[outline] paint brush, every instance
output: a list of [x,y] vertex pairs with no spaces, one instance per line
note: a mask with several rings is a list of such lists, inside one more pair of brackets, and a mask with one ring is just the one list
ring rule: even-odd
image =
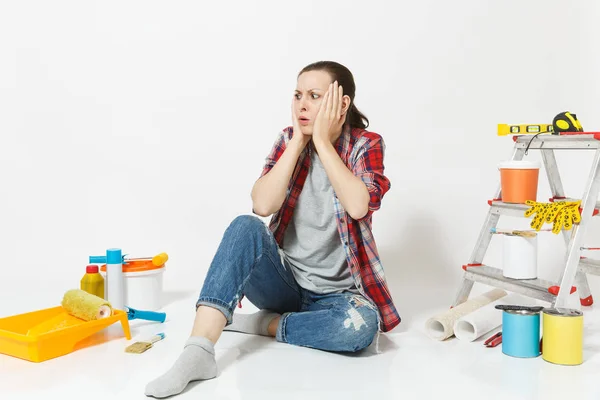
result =
[[494,234],[502,234],[512,236],[532,237],[536,237],[537,233],[536,231],[530,230],[503,230],[495,228],[491,228],[490,231]]
[[146,341],[133,343],[125,349],[125,352],[130,353],[136,354],[140,354],[151,348],[155,342],[159,341],[164,339],[165,335],[164,333],[159,333]]

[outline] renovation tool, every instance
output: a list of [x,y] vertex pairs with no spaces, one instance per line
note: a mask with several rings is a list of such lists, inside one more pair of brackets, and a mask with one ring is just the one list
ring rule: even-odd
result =
[[143,257],[131,258],[124,256],[123,262],[125,263],[133,261],[152,261],[153,265],[158,266],[160,266],[164,264],[168,261],[168,254],[163,252],[153,257]]
[[575,114],[567,111],[557,114],[553,119],[552,124],[497,124],[497,136],[518,135],[535,135],[548,133],[556,135],[561,133],[572,132],[584,132],[580,122]]
[[543,336],[542,357],[545,361],[556,364],[565,365],[578,365],[583,363],[583,314],[580,310],[568,309],[545,308],[542,314],[543,326]]
[[470,342],[476,340],[486,334],[501,326],[502,322],[502,315],[494,308],[498,305],[511,304],[519,304],[527,299],[519,295],[509,294],[476,310],[463,316],[455,321],[453,329],[455,335],[457,339]]
[[531,223],[531,227],[537,230],[541,229],[543,223],[553,223],[552,233],[558,234],[563,228],[568,231],[572,229],[573,225],[581,221],[581,217],[579,209],[581,201],[562,201],[546,203],[540,203],[533,201],[528,201],[525,203],[531,207],[525,211],[524,216],[529,217],[536,214]]
[[497,346],[501,343],[502,343],[502,332],[498,332],[489,338],[484,342],[484,345],[489,348],[493,348]]
[[126,306],[125,310],[128,316],[128,320],[134,320],[136,319],[154,321],[164,323],[166,317],[166,313],[162,312],[145,311],[139,310],[134,309]]
[[497,136],[516,135],[524,135],[531,134],[536,135],[542,133],[553,133],[553,124],[498,124],[497,131]]
[[66,292],[61,303],[64,312],[46,320],[34,326],[30,327],[26,334],[29,336],[34,336],[78,325],[83,321],[87,321],[103,319],[110,317],[113,313],[110,303],[101,298],[79,289],[74,289]]
[[429,337],[436,340],[444,340],[454,335],[454,326],[456,321],[462,317],[475,311],[486,305],[503,297],[507,294],[504,290],[497,289],[493,289],[474,298],[458,306],[434,316],[426,321],[426,332]]
[[538,241],[537,236],[532,237],[512,236],[503,236],[502,263],[502,272],[504,277],[514,279],[533,279],[537,278],[538,272]]
[[[166,267],[166,263],[156,267],[151,260],[127,261],[122,268],[124,280],[125,296],[125,305],[136,309],[152,311],[157,311],[163,307],[163,278]],[[106,267],[104,264],[100,269],[100,274],[106,274]]]
[[106,318],[112,315],[112,307],[110,303],[102,298],[89,293],[83,290],[77,289],[72,289],[65,293],[61,304],[64,309],[70,314],[85,321]]
[[[523,160],[527,148],[540,151],[552,196],[550,201],[577,202],[579,206],[572,206],[572,211],[577,211],[571,219],[572,227],[570,231],[563,229],[562,234],[567,249],[562,269],[556,281],[537,278],[533,280],[516,280],[504,277],[500,268],[482,263],[493,237],[491,229],[497,227],[500,217],[523,217],[529,206],[521,204],[504,203],[500,184],[492,197],[486,201],[489,206],[476,241],[467,262],[462,266],[464,271],[463,278],[452,305],[456,306],[467,301],[475,283],[507,290],[550,303],[554,307],[567,308],[571,293],[576,291],[582,306],[591,306],[593,301],[586,274],[600,275],[600,261],[581,256],[582,248],[592,217],[599,214],[597,202],[600,191],[600,132],[583,132],[567,133],[561,132],[557,135],[540,135],[534,140],[526,135],[513,136],[514,146],[512,160]],[[588,176],[580,199],[573,199],[566,196],[556,160],[555,152],[559,150],[591,151],[594,156],[589,173],[578,171]]]
[[519,236],[532,238],[533,237],[537,237],[537,232],[535,231],[523,230],[503,230],[495,228],[493,228],[489,231],[495,234],[499,234],[511,236]]
[[584,132],[580,122],[577,118],[576,114],[566,111],[556,115],[553,120],[552,130],[554,134],[558,134],[562,132]]
[[94,265],[88,265],[86,268],[86,273],[82,278],[80,282],[80,289],[99,297],[103,299],[105,294],[104,283],[104,279],[99,272],[98,266]]
[[133,343],[125,349],[125,352],[130,353],[136,354],[140,354],[153,347],[153,344],[165,338],[165,333],[159,333],[146,341]]
[[502,352],[509,356],[520,358],[530,358],[540,356],[540,310],[535,311],[534,307],[504,306],[496,306],[496,308],[503,310],[502,315]]
[[[169,258],[167,253],[163,252],[158,254],[153,257],[137,257],[131,258],[126,256],[128,255],[126,254],[122,256],[122,263],[124,264],[128,262],[137,261],[151,261],[154,266],[160,266],[166,263]],[[90,263],[97,264],[102,264],[106,263],[106,256],[90,256]]]
[[[112,309],[111,316],[106,312],[101,311],[106,304],[104,300],[78,289],[65,293],[61,306],[49,308],[12,316],[0,319],[0,353],[34,362],[41,362],[67,354],[91,344],[83,340],[119,321],[121,325],[126,338],[130,341],[131,335],[127,314],[121,310]],[[98,337],[92,341],[96,343],[103,338]],[[90,296],[97,298],[91,300]]]
[[541,167],[541,163],[535,161],[509,160],[499,164],[500,177],[501,181],[501,187],[503,194],[503,201],[507,203],[512,203],[523,204],[529,200],[537,201],[537,196],[539,176],[539,171]]

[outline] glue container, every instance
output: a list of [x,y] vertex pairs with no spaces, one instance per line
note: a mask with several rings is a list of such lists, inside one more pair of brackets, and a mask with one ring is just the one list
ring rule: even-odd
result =
[[103,276],[99,272],[99,268],[95,265],[88,265],[86,268],[86,273],[83,277],[80,282],[80,289],[86,292],[104,299],[104,280]]

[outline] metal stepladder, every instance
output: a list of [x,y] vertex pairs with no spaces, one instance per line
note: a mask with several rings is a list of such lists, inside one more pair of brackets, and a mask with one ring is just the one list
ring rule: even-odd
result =
[[576,201],[565,196],[555,156],[554,150],[593,150],[595,154],[580,204],[581,220],[568,231],[563,229],[562,232],[567,248],[563,269],[557,282],[539,279],[519,280],[504,277],[501,269],[481,264],[492,239],[492,228],[496,227],[501,216],[524,217],[525,211],[531,207],[525,204],[503,203],[500,184],[494,196],[489,202],[490,208],[468,263],[463,266],[464,274],[461,285],[453,305],[457,306],[467,300],[475,282],[499,288],[550,303],[552,307],[566,307],[568,297],[574,290],[578,292],[581,304],[586,307],[592,305],[593,301],[586,274],[600,275],[600,261],[581,257],[581,249],[586,232],[592,218],[599,213],[600,205],[597,201],[600,188],[600,133],[574,132],[576,133],[544,134],[533,137],[529,135],[512,136],[515,143],[512,158],[517,161],[522,160],[527,150],[540,150],[552,194],[550,201]]

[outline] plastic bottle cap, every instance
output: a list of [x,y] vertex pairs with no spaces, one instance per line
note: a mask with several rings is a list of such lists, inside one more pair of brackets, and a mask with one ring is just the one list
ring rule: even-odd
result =
[[96,265],[90,265],[86,267],[86,273],[98,273],[98,266]]
[[107,250],[106,255],[107,260],[106,263],[109,264],[122,264],[122,254],[121,249],[116,248],[112,248]]

